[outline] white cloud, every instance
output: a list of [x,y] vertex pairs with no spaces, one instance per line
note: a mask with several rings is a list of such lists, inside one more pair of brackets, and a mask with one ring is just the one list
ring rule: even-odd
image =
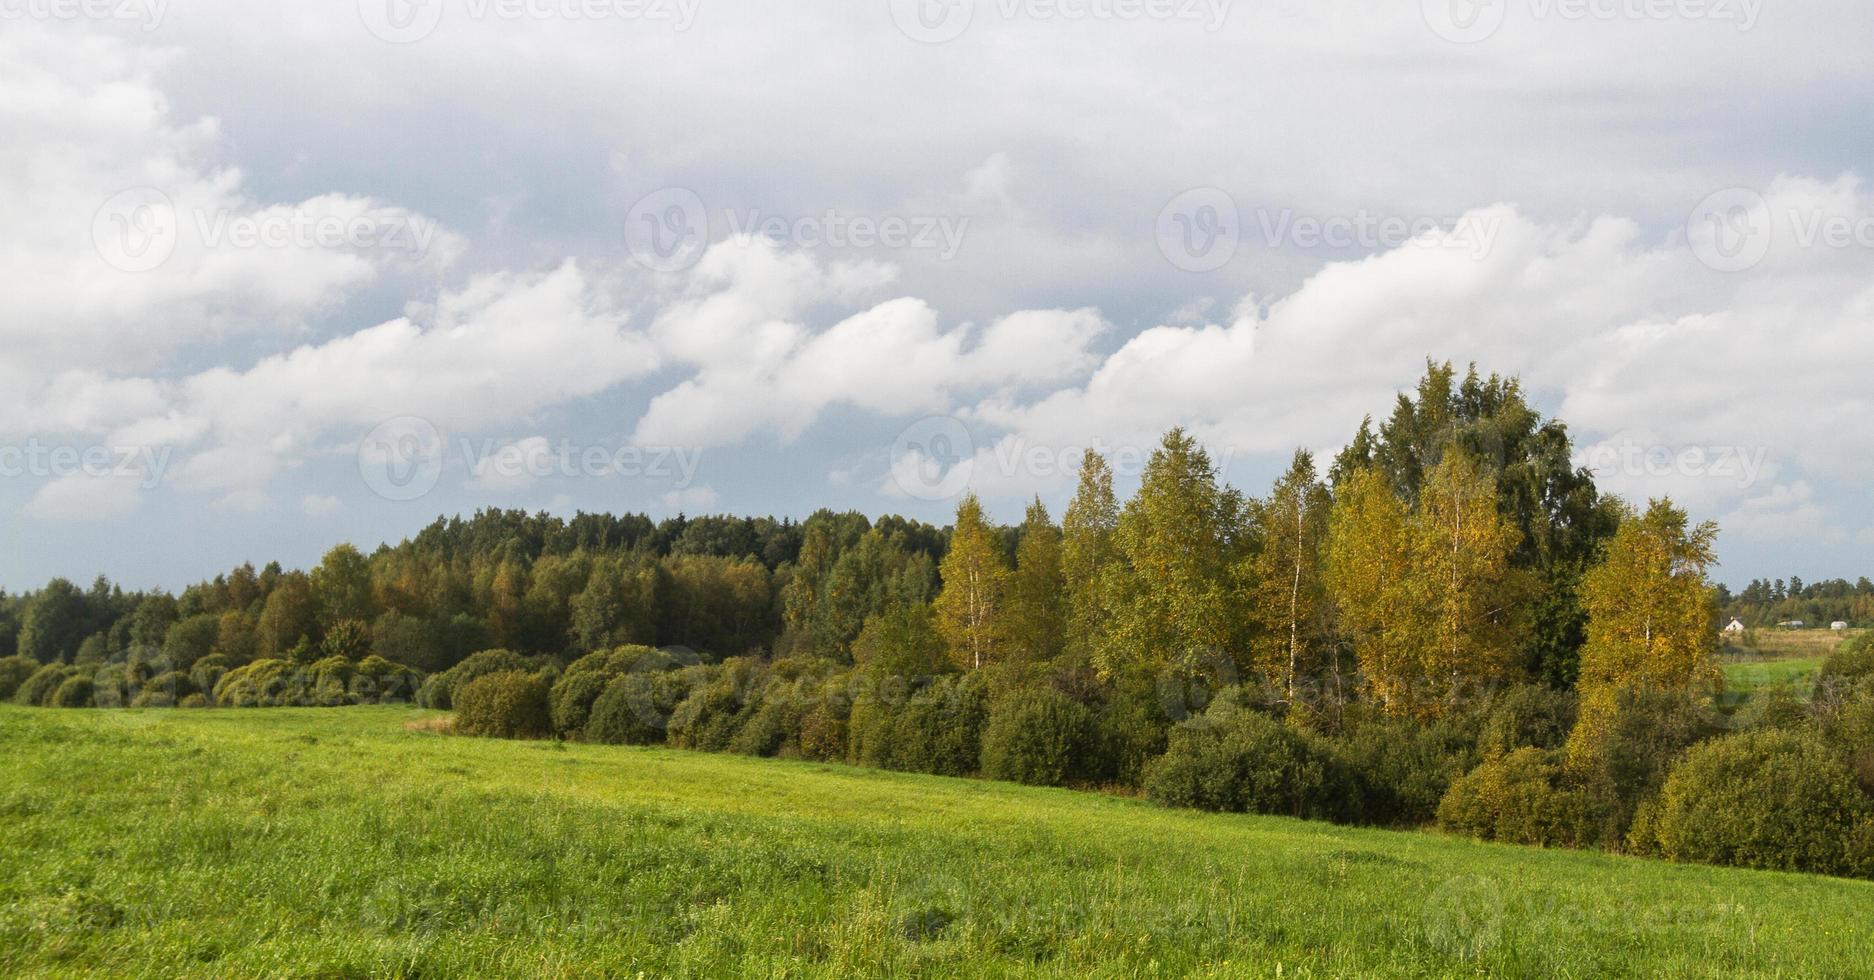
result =
[[[138,48],[112,37],[45,27],[30,20],[10,19],[0,44],[0,130],[8,134],[0,155],[0,265],[8,270],[6,302],[1,306],[0,415],[23,428],[96,425],[147,402],[151,393],[96,373],[157,367],[179,350],[245,334],[291,335],[318,311],[327,310],[392,269],[437,271],[456,256],[464,242],[421,215],[356,194],[325,193],[297,203],[262,202],[249,188],[245,173],[218,160],[225,135],[216,119],[177,120],[158,80],[187,57],[174,49]],[[406,248],[384,239],[396,227],[413,232]]]
[[555,458],[551,442],[542,435],[490,446],[486,451],[478,450],[468,465],[472,476],[468,486],[479,491],[510,494],[528,490],[543,476],[553,472]]
[[301,502],[301,510],[306,516],[316,518],[325,517],[337,513],[343,509],[343,503],[337,496],[312,494],[304,496]]
[[[1109,327],[1092,309],[1022,311],[997,320],[974,342],[970,325],[942,330],[936,310],[917,298],[891,299],[844,318],[818,332],[790,318],[800,314],[804,297],[831,295],[825,284],[838,276],[836,269],[797,255],[783,258],[774,243],[741,239],[712,247],[696,280],[715,292],[691,296],[657,319],[655,335],[676,358],[700,365],[696,374],[655,397],[632,437],[642,445],[718,445],[735,443],[763,430],[794,440],[830,406],[847,406],[889,417],[949,408],[953,393],[1001,385],[1030,385],[1069,379],[1094,362],[1088,345]],[[888,280],[881,275],[867,281],[872,288]],[[742,269],[756,284],[745,285]]]
[[707,512],[716,507],[720,496],[711,486],[699,485],[666,492],[660,499],[666,510],[679,511],[693,514]]
[[140,477],[68,473],[45,482],[25,506],[25,513],[32,517],[50,521],[73,523],[101,523],[128,516],[138,509],[147,490]]

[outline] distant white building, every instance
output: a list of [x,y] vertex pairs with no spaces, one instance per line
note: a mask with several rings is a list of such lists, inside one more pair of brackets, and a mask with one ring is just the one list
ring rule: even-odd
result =
[[1729,623],[1722,628],[1722,632],[1728,634],[1740,634],[1744,632],[1746,628],[1740,619],[1733,617]]
[[1830,629],[1833,631],[1845,631],[1848,627],[1848,623],[1844,621],[1835,621],[1830,624]]
[[1801,629],[1805,627],[1805,622],[1801,620],[1791,620],[1781,622],[1777,624],[1780,628],[1791,629]]

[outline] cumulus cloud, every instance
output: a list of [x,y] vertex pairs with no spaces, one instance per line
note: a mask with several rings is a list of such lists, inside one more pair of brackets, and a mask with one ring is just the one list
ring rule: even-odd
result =
[[[935,309],[919,298],[888,299],[816,331],[798,318],[807,299],[847,293],[830,285],[855,280],[847,270],[799,256],[784,256],[774,243],[759,239],[740,239],[713,246],[699,270],[700,295],[691,295],[657,318],[654,335],[673,356],[698,366],[695,374],[655,397],[634,431],[634,441],[646,445],[731,445],[763,430],[792,441],[830,407],[845,406],[892,417],[949,408],[954,393],[998,386],[1027,386],[1071,379],[1095,361],[1088,345],[1109,327],[1094,310],[1024,310],[998,319],[981,332],[966,324],[945,330]],[[863,278],[875,290],[890,280],[881,272]]]
[[90,413],[149,393],[128,391],[96,372],[156,367],[180,349],[246,334],[287,335],[392,269],[439,271],[460,252],[464,240],[423,215],[358,194],[326,193],[296,203],[259,200],[242,171],[221,161],[224,134],[215,118],[177,119],[159,82],[185,56],[174,50],[137,47],[108,36],[69,33],[29,20],[13,19],[0,39],[0,130],[8,134],[0,155],[0,268],[7,268],[7,301],[0,309],[0,406],[11,421],[26,428],[101,422]]
[[343,509],[343,503],[338,497],[330,495],[311,494],[303,497],[301,503],[301,510],[306,516],[316,518],[324,517],[337,513]]

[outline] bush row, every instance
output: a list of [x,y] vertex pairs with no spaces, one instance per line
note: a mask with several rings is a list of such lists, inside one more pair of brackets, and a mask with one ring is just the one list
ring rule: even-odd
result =
[[53,707],[167,707],[325,705],[408,702],[418,693],[419,673],[374,655],[355,662],[343,657],[330,657],[305,665],[275,659],[259,660],[231,669],[225,658],[213,654],[196,661],[188,672],[161,668],[162,664],[137,659],[100,665],[40,664],[20,657],[0,658],[0,699],[26,705]]

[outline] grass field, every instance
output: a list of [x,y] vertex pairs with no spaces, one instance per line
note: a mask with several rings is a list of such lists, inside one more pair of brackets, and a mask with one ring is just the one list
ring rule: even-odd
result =
[[1864,976],[1874,957],[1874,883],[1639,861],[1594,853],[1529,850],[1416,833],[1359,830],[1283,819],[1200,814],[1088,793],[667,750],[470,740],[405,728],[428,714],[400,708],[284,709],[144,712],[5,708],[0,713],[0,974],[181,976],[847,976],[851,975],[1056,976]]
[[1806,697],[1814,683],[1815,677],[1826,657],[1822,656],[1779,658],[1778,659],[1727,661],[1722,666],[1726,681],[1726,691],[1744,694],[1765,687],[1786,684],[1792,685],[1799,694]]

